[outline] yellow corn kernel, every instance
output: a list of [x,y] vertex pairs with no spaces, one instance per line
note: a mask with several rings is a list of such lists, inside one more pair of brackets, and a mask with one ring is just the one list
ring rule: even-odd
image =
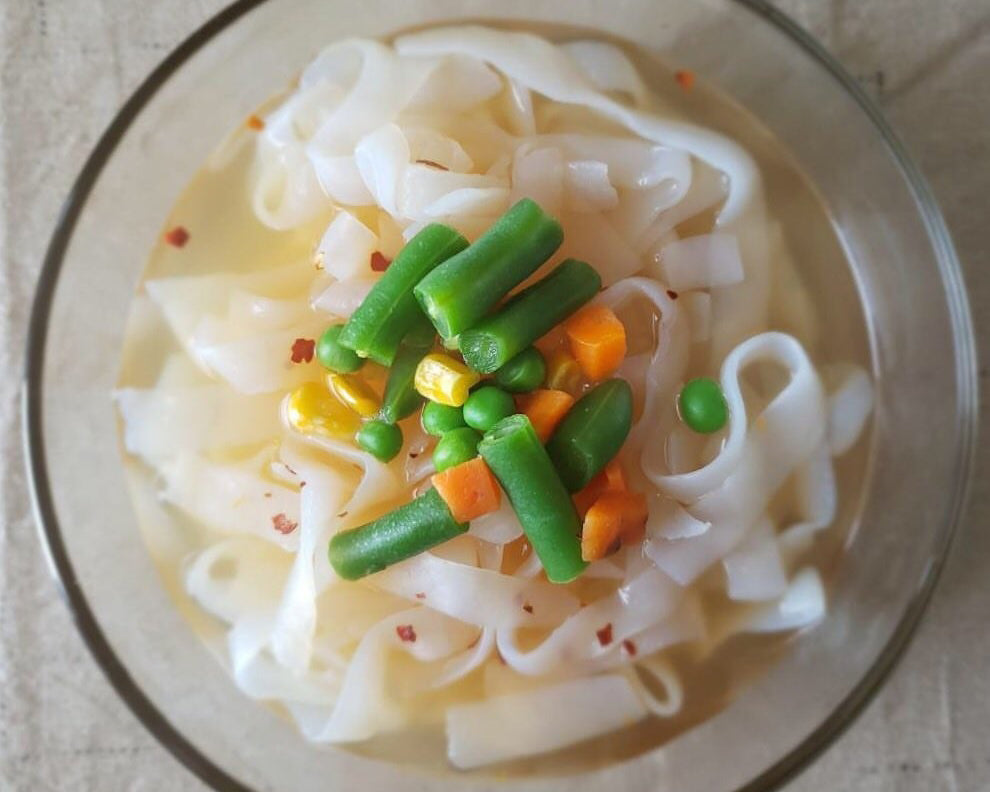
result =
[[414,379],[414,387],[421,395],[430,400],[448,406],[461,407],[467,399],[471,388],[480,381],[480,375],[446,354],[432,353],[425,356],[417,366]]
[[547,364],[546,386],[550,389],[568,392],[573,394],[579,387],[582,374],[577,361],[568,353],[562,349],[557,349],[551,354]]
[[352,437],[361,425],[358,415],[340,402],[324,387],[318,383],[309,382],[292,391],[286,399],[285,418],[290,427],[304,434],[319,435],[338,438]]
[[362,379],[350,376],[346,374],[329,373],[326,378],[328,389],[342,403],[361,416],[367,418],[376,414],[379,410],[381,405],[376,394]]

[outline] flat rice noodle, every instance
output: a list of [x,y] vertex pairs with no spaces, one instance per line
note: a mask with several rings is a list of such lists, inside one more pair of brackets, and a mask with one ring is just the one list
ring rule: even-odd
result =
[[400,216],[398,208],[400,181],[410,160],[410,151],[408,143],[401,129],[395,123],[388,123],[360,138],[354,150],[354,158],[362,179],[376,204],[393,216]]
[[452,706],[447,710],[446,721],[449,761],[459,769],[468,769],[547,752],[610,732],[638,722],[648,714],[645,706],[626,678],[618,675],[603,675],[568,681],[542,688],[488,699],[480,702]]
[[[643,189],[625,189],[620,193],[618,204],[609,214],[610,219],[617,229],[626,237],[630,244],[647,262],[647,268],[651,276],[661,280],[665,279],[656,262],[657,256],[655,246],[661,244],[654,237],[657,220],[666,210],[682,201],[686,186],[682,186],[682,182],[669,177],[656,185]],[[671,228],[660,237],[665,243],[677,239],[676,233]]]
[[565,159],[560,149],[553,147],[534,147],[529,144],[524,144],[515,150],[512,167],[512,186],[511,201],[515,202],[523,198],[529,198],[535,201],[551,216],[558,216],[563,205],[564,187],[564,178],[566,167]]
[[308,160],[312,167],[319,186],[328,197],[336,203],[346,206],[366,206],[374,203],[374,198],[366,185],[353,155],[334,155],[309,147],[306,152]]
[[477,174],[467,174],[441,170],[422,164],[408,165],[403,174],[399,190],[399,212],[402,217],[413,220],[429,220],[439,216],[465,214],[493,214],[508,203],[508,186],[504,181],[495,177]]
[[642,269],[644,261],[611,224],[607,217],[598,213],[568,213],[559,217],[565,233],[560,256],[578,258],[589,262],[599,273],[605,286],[616,284]]
[[785,569],[772,524],[768,521],[763,521],[729,554],[722,561],[726,575],[728,596],[733,600],[744,601],[764,601],[778,599],[787,591],[788,583]]
[[259,618],[267,614],[270,620],[272,603],[277,601],[281,589],[287,576],[291,559],[286,554],[274,553],[269,545],[249,536],[233,536],[217,542],[196,554],[184,569],[183,579],[185,590],[207,612],[231,626],[245,618]]
[[683,150],[670,147],[654,141],[635,138],[576,133],[541,134],[532,145],[549,146],[561,149],[569,160],[601,161],[607,165],[610,181],[617,188],[638,192],[657,187],[664,183],[676,185],[674,192],[678,197],[669,204],[674,204],[687,193],[692,184],[692,167],[690,155]]
[[[732,450],[732,429],[721,455],[701,471],[706,478],[685,479],[693,474],[683,474],[682,478],[704,492],[687,510],[697,518],[710,523],[712,528],[700,536],[651,545],[650,555],[656,565],[682,585],[689,585],[711,565],[725,556],[739,544],[764,513],[772,496],[795,470],[810,457],[823,440],[825,433],[825,410],[823,389],[815,371],[801,346],[795,339],[780,333],[767,333],[744,342],[730,356],[723,367],[722,386],[730,405],[730,420],[743,427],[740,450]],[[774,360],[790,370],[790,381],[746,430],[745,410],[738,392],[738,371],[743,365],[758,360]],[[727,469],[728,473],[715,488],[704,491],[704,487],[719,479]],[[658,477],[657,485],[669,492],[663,483],[673,477]],[[725,453],[733,453],[730,464],[724,461]]]
[[649,514],[646,529],[646,538],[644,547],[648,548],[656,541],[685,539],[702,535],[710,529],[711,524],[698,519],[674,500],[654,492],[648,499]]
[[725,233],[714,233],[681,239],[662,248],[660,252],[662,268],[665,274],[665,282],[677,292],[733,285],[742,281],[744,276],[743,267],[737,240],[734,235]]
[[282,514],[289,523],[298,523],[300,510],[299,493],[263,476],[262,469],[271,452],[266,450],[256,456],[241,462],[225,464],[210,462],[193,452],[184,452],[174,456],[159,467],[164,483],[162,499],[182,510],[199,523],[223,535],[250,534],[287,550],[295,550],[298,545],[298,531],[283,534],[275,529],[275,517]]
[[398,37],[394,44],[399,55],[436,56],[456,53],[472,56],[487,62],[509,78],[557,102],[585,106],[622,125],[643,138],[694,154],[727,174],[730,180],[730,192],[720,220],[727,224],[741,218],[750,203],[761,195],[760,177],[754,161],[737,143],[713,131],[682,122],[666,120],[626,107],[601,93],[566,51],[537,36],[525,33],[498,31],[475,26],[458,26],[432,29]]
[[405,108],[412,112],[429,112],[435,110],[446,112],[464,113],[496,96],[503,89],[503,82],[500,76],[482,61],[473,57],[454,55],[443,58]]
[[253,293],[240,287],[232,292],[228,303],[227,322],[234,327],[254,328],[272,330],[280,329],[294,325],[305,319],[308,312],[308,305],[304,299],[276,299]]
[[599,90],[606,92],[618,92],[628,94],[638,107],[643,107],[650,103],[650,93],[635,67],[623,51],[613,44],[591,40],[570,41],[559,45]]
[[812,567],[807,567],[797,572],[783,596],[779,601],[760,610],[746,624],[746,632],[763,633],[785,631],[807,627],[818,623],[825,616],[827,605],[823,583],[817,570]]
[[315,370],[312,363],[291,363],[291,349],[296,339],[316,339],[325,328],[325,321],[313,318],[292,328],[256,334],[227,342],[207,343],[195,342],[190,355],[208,372],[223,380],[239,393],[247,395],[284,391],[313,379]]
[[321,186],[303,146],[294,143],[280,148],[265,140],[259,140],[252,175],[252,207],[256,216],[266,225],[277,230],[287,230],[307,223],[332,206],[330,199]]
[[[462,650],[476,637],[477,631],[428,608],[413,608],[389,616],[369,631],[360,642],[350,662],[330,718],[306,736],[317,742],[347,743],[365,740],[377,734],[399,730],[409,723],[411,712],[389,692],[389,655],[400,650],[423,664],[445,659]],[[410,627],[417,637],[412,641],[403,641],[398,634],[399,627]]]
[[154,467],[181,453],[214,450],[229,446],[248,445],[264,441],[278,434],[281,428],[278,417],[281,398],[278,394],[247,396],[236,394],[222,383],[188,387],[165,387],[158,385],[149,389],[125,388],[114,392],[114,398],[120,411],[124,427],[123,440],[127,451],[140,457]]
[[682,589],[657,569],[649,568],[612,594],[593,602],[565,620],[533,649],[523,650],[517,645],[514,630],[499,630],[496,636],[497,646],[504,660],[517,671],[524,674],[541,675],[569,667],[579,668],[608,652],[611,644],[602,645],[597,633],[610,624],[612,641],[618,643],[661,621],[674,610],[682,596]]
[[334,281],[327,286],[311,304],[314,309],[323,312],[340,319],[349,319],[371,290],[376,281],[369,277],[358,277],[345,280]]
[[[626,675],[648,710],[657,717],[668,718],[677,714],[683,706],[684,695],[683,686],[680,677],[668,659],[661,656],[648,658],[638,665],[634,671]],[[663,698],[658,697],[654,691],[656,687],[662,688],[664,694]],[[649,685],[644,682],[644,677],[648,677],[651,681]]]
[[688,316],[692,343],[699,343],[709,341],[711,337],[712,324],[711,313],[711,296],[704,292],[691,292],[680,296],[684,309]]
[[868,373],[858,366],[848,365],[831,370],[831,374],[836,383],[829,391],[827,402],[828,415],[827,430],[829,447],[833,456],[839,456],[847,452],[858,440],[873,409],[874,398],[872,381]]
[[411,160],[415,163],[425,161],[436,164],[449,171],[456,173],[470,173],[475,165],[470,157],[458,141],[430,127],[404,126],[403,131],[410,149]]
[[458,220],[469,218],[485,218],[484,229],[492,224],[487,218],[497,217],[509,209],[510,191],[508,187],[476,188],[467,187],[452,191],[423,209],[426,216],[456,224]]
[[303,673],[310,664],[317,619],[315,563],[317,553],[325,555],[324,549],[335,526],[340,520],[337,515],[348,492],[348,479],[334,472],[333,468],[299,452],[298,446],[283,444],[281,454],[283,462],[295,470],[306,484],[300,493],[299,543],[292,569],[281,596],[271,637],[272,652],[278,663],[295,674]]
[[614,208],[618,203],[618,194],[609,180],[608,167],[606,163],[594,160],[576,160],[567,163],[564,180],[565,192],[565,205],[568,210],[581,213],[602,212]]
[[378,236],[346,209],[337,212],[325,231],[316,249],[316,255],[319,265],[330,275],[339,280],[350,280],[369,276],[371,254],[378,249]]
[[536,135],[536,124],[531,91],[514,80],[507,80],[504,92],[502,105],[505,109],[507,127],[510,132],[521,137],[530,137]]
[[838,488],[829,446],[824,441],[812,454],[804,465],[798,468],[793,477],[794,507],[799,519],[781,531],[777,538],[778,547],[783,558],[789,567],[793,566],[798,557],[811,548],[816,534],[832,524],[836,516],[838,504]]
[[[369,578],[369,583],[380,589],[415,602],[469,624],[492,629],[524,626],[543,627],[557,624],[580,609],[578,600],[564,588],[544,582],[528,580],[442,559],[430,553],[424,553],[387,569]],[[532,607],[532,614],[522,608],[527,603]]]
[[524,533],[518,518],[507,496],[502,491],[499,509],[477,518],[470,523],[469,534],[483,541],[499,545],[504,545],[517,539]]

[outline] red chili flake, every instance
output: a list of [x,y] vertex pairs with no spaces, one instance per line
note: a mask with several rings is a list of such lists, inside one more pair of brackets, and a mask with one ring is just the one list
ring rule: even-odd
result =
[[525,603],[522,607],[522,609],[526,612],[530,614],[532,614],[534,610],[532,605],[528,603]]
[[182,226],[176,226],[165,233],[163,238],[166,244],[179,248],[184,247],[189,240],[190,235],[187,229]]
[[291,349],[291,362],[296,363],[309,362],[313,360],[315,349],[315,340],[311,339],[297,338],[293,343]]
[[370,263],[371,270],[375,272],[382,272],[386,271],[391,263],[391,260],[386,257],[379,251],[376,251],[371,254]]
[[632,640],[626,639],[621,644],[623,650],[630,656],[635,656],[637,652],[637,648],[635,644]]
[[409,455],[410,459],[417,459],[420,454],[417,452],[410,452]]
[[689,92],[693,89],[695,82],[695,76],[694,72],[687,70],[679,70],[674,74],[675,79],[678,84],[685,92]]
[[275,530],[281,534],[286,535],[290,534],[298,527],[298,523],[291,520],[283,513],[279,513],[272,518],[272,522]]
[[679,296],[677,292],[673,290],[668,289],[666,292],[667,296],[672,300],[677,300]]
[[245,123],[248,128],[252,130],[259,131],[263,130],[265,127],[265,121],[258,116],[252,113],[247,119]]
[[296,476],[298,475],[296,471],[290,466],[287,464],[283,463],[284,466],[288,472],[292,475]]
[[415,642],[417,637],[413,625],[400,625],[396,627],[396,632],[399,638],[404,642]]
[[427,165],[426,166],[444,171],[449,171],[449,168],[441,164],[431,160],[425,159],[420,159],[416,160],[417,164]]
[[303,481],[301,481],[299,487],[300,485],[300,489],[304,488],[307,484],[307,482]]
[[425,592],[418,592],[415,594],[415,598],[421,600],[426,599],[426,595]]
[[612,624],[609,623],[595,633],[601,646],[608,646],[612,641]]
[[272,498],[273,496],[271,492],[265,492],[264,495],[265,498]]

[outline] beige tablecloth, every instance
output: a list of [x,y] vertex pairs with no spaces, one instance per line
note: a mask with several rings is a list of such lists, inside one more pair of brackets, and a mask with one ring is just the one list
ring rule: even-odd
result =
[[[17,396],[28,305],[44,249],[63,197],[100,132],[140,80],[177,42],[225,4],[221,0],[0,0],[0,372],[0,509],[0,790],[40,792],[44,790],[199,790],[203,786],[153,740],[119,700],[83,646],[47,572],[34,531],[22,467]],[[990,279],[982,267],[990,244],[990,4],[987,0],[781,0],[778,4],[823,40],[879,101],[928,176],[945,211],[967,273],[979,333],[990,329]],[[990,490],[984,477],[990,455],[985,447],[969,516],[923,629],[891,681],[845,736],[788,787],[788,791],[924,792],[990,790],[990,533]],[[985,382],[987,355],[984,347],[980,380]]]

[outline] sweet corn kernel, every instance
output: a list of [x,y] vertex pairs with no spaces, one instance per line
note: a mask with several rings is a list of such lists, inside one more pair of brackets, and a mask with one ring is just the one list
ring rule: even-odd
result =
[[328,389],[342,403],[364,418],[373,417],[379,410],[381,405],[376,394],[362,379],[350,376],[346,374],[329,373],[326,378]]
[[304,434],[316,434],[332,437],[351,437],[360,428],[360,419],[355,413],[339,401],[319,383],[310,382],[299,387],[286,398],[285,418],[290,427]]
[[468,398],[470,388],[480,381],[480,375],[463,364],[447,355],[436,353],[425,355],[416,368],[414,380],[415,388],[421,395],[430,400],[447,406],[458,407],[462,406]]
[[547,370],[546,385],[548,389],[559,390],[574,393],[580,385],[581,371],[576,359],[562,349],[557,349],[550,356],[547,362]]

